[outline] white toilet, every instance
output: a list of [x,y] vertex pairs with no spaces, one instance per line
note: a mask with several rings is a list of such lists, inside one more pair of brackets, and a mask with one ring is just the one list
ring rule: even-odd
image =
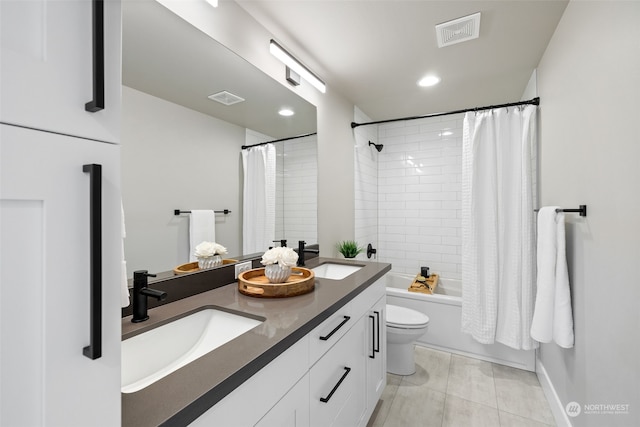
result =
[[416,372],[414,357],[414,341],[427,331],[429,320],[428,316],[415,310],[390,304],[386,304],[387,361],[387,372],[399,375],[411,375]]

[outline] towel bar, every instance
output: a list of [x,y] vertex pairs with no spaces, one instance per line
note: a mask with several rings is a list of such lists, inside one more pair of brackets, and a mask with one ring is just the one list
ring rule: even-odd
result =
[[[189,210],[185,210],[175,209],[174,211],[174,215],[178,215],[186,213],[191,213],[191,211]],[[231,211],[227,209],[223,209],[225,210],[217,210],[213,212],[216,213],[222,213],[225,215],[229,214],[233,211]]]
[[[579,213],[580,216],[585,217],[587,216],[587,205],[579,205],[579,209],[563,209],[565,208],[556,209],[556,212],[573,213]],[[538,212],[539,210],[540,209],[536,209],[533,211]]]

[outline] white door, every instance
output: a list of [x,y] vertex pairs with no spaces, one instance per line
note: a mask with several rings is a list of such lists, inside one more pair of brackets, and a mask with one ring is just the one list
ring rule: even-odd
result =
[[[120,292],[118,282],[120,275],[120,191],[119,146],[4,125],[0,126],[0,426],[115,426],[120,424]],[[90,275],[98,266],[90,267],[90,175],[82,170],[84,164],[99,164],[102,168],[101,199],[102,204],[101,255],[102,279],[101,303],[102,315],[94,320],[101,323],[101,341],[93,333],[93,349],[101,348],[101,356],[94,359],[86,357],[84,348],[91,345]]]
[[[104,72],[95,69],[96,77],[104,76],[104,109],[94,112],[87,112],[84,105],[94,99],[94,52],[99,54],[99,48],[94,50],[93,0],[0,0],[0,122],[109,142],[118,142],[121,107],[121,8],[119,0],[104,0],[104,7],[104,36]],[[96,31],[97,37],[103,32]]]

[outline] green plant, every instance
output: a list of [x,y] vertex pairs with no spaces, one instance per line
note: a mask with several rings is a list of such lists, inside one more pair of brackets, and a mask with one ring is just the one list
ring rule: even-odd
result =
[[364,250],[363,247],[358,246],[358,242],[351,240],[346,240],[338,243],[338,251],[346,258],[354,258],[360,253]]

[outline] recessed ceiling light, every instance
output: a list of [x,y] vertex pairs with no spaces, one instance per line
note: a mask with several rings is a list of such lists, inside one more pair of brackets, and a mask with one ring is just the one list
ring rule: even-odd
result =
[[207,2],[208,3],[213,7],[217,8],[218,4],[218,0],[206,0]]
[[418,83],[419,86],[424,87],[428,87],[433,86],[439,83],[441,79],[438,77],[434,75],[430,75],[423,77]]
[[279,113],[281,116],[285,116],[285,117],[294,115],[295,114],[293,110],[286,108],[284,108],[280,110]]

